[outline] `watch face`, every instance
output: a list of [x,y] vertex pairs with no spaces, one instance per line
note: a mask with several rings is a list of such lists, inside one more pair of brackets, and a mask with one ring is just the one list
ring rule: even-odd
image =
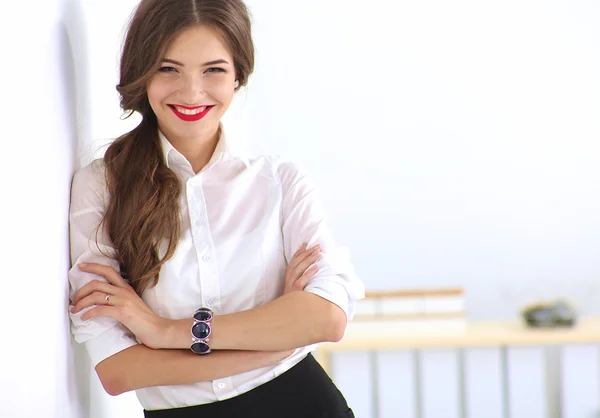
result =
[[206,309],[202,309],[197,311],[194,315],[194,319],[198,320],[199,321],[208,321],[213,318],[212,317],[212,313],[210,310]]
[[199,322],[195,324],[194,324],[192,328],[192,332],[193,336],[199,339],[203,339],[207,338],[210,334],[211,330],[209,325],[207,323],[203,322]]
[[194,353],[199,354],[206,354],[210,352],[210,348],[207,343],[198,342],[193,344],[192,343],[191,349]]

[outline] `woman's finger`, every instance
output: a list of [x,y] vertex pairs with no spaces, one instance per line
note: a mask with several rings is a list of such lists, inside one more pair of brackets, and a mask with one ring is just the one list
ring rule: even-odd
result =
[[81,263],[77,265],[80,270],[90,273],[96,274],[100,276],[105,278],[110,284],[123,288],[129,288],[129,285],[113,267],[105,265],[94,263]]
[[313,252],[307,257],[299,263],[296,267],[291,270],[292,277],[300,278],[309,267],[316,262],[320,258],[321,254],[320,250]]
[[306,250],[307,244],[308,243],[303,243],[300,247],[294,254],[292,258],[292,259],[298,256],[302,251]]
[[299,264],[301,263],[316,252],[320,251],[320,245],[316,245],[308,249],[307,249],[301,252],[296,256],[292,259],[288,265],[289,270],[296,270]]
[[93,305],[116,306],[118,305],[118,299],[116,296],[112,295],[102,292],[95,292],[80,300],[74,307],[71,312],[74,314],[79,312]]
[[296,281],[293,286],[294,290],[304,290],[309,280],[317,273],[319,269],[318,265],[315,264],[307,269],[303,275],[297,280]]
[[307,250],[307,243],[303,243],[293,256],[289,263],[288,262],[288,267],[295,267],[299,261],[298,262],[299,258],[305,256],[306,253],[310,253],[311,250]]
[[95,292],[101,292],[113,295],[117,293],[121,289],[113,285],[99,280],[93,280],[88,283],[79,289],[75,294],[73,298],[72,304],[75,305],[82,299],[90,295]]

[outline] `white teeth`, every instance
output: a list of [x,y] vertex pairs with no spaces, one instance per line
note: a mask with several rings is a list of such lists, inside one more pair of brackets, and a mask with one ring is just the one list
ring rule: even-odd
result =
[[175,106],[176,110],[181,113],[187,115],[196,115],[203,112],[206,108],[206,106],[194,109],[187,109]]

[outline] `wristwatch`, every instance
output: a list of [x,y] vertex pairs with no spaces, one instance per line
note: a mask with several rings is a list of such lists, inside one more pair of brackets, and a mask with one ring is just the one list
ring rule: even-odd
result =
[[211,352],[209,344],[209,337],[211,333],[211,321],[214,313],[208,308],[199,308],[193,316],[194,322],[191,329],[192,337],[191,351],[197,354],[207,354]]

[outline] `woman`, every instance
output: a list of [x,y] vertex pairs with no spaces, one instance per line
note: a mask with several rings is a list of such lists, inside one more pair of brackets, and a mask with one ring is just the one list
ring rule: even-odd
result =
[[135,389],[147,417],[353,417],[343,397],[310,353],[315,343],[340,340],[356,299],[363,297],[364,289],[349,263],[337,251],[310,183],[295,165],[267,155],[250,161],[231,149],[220,122],[236,91],[247,83],[255,62],[248,11],[241,0],[142,0],[130,23],[121,59],[119,91],[123,110],[142,114],[141,125],[111,144],[104,157],[77,171],[73,180],[70,223],[73,267],[69,272],[72,304],[70,313],[76,340],[85,343],[97,373],[106,391],[114,395]]

